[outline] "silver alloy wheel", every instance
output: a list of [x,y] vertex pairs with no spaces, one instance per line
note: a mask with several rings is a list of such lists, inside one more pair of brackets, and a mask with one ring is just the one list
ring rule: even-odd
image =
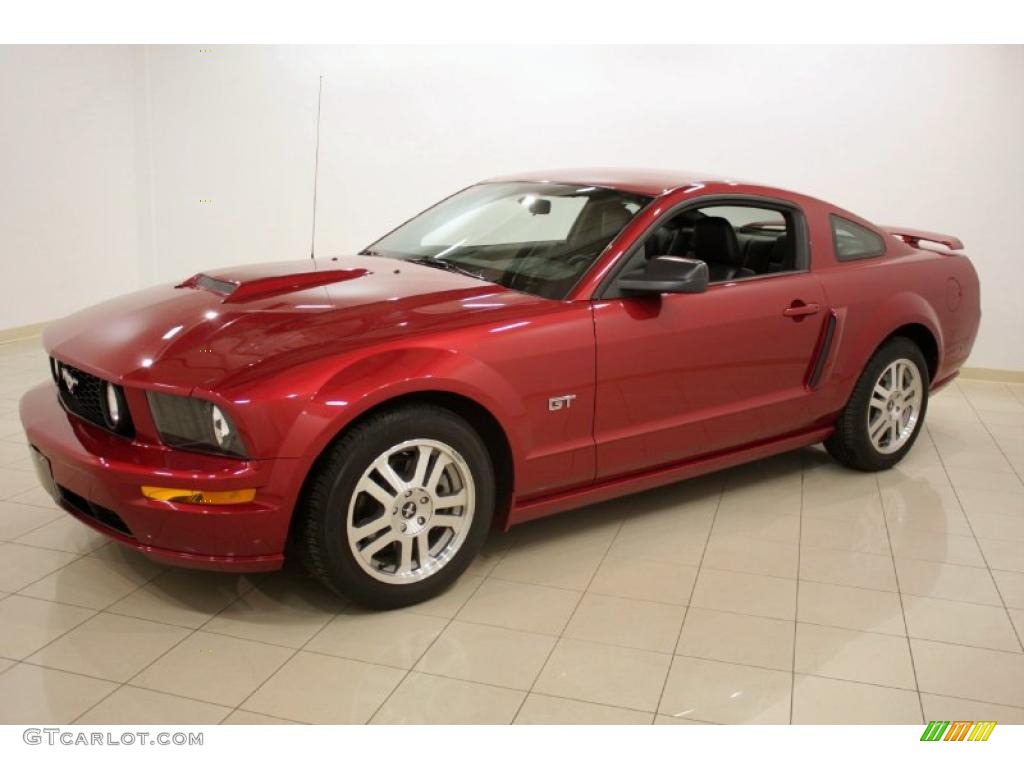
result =
[[386,450],[364,471],[349,502],[346,520],[346,533],[350,549],[361,568],[376,580],[391,584],[405,584],[418,582],[436,573],[452,559],[466,540],[475,510],[475,487],[468,463],[451,447],[435,440],[417,439],[403,442]]
[[872,391],[867,414],[867,427],[869,439],[876,450],[884,454],[894,453],[904,446],[914,433],[920,414],[923,398],[923,383],[921,374],[916,364],[909,359],[901,358],[892,362],[882,371]]

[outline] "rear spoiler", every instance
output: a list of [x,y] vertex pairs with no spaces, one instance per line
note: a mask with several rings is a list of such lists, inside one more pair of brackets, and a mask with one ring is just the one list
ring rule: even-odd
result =
[[953,251],[963,250],[964,244],[959,238],[949,235],[921,230],[899,227],[882,226],[883,230],[897,237],[913,247],[918,247],[921,241],[939,244]]

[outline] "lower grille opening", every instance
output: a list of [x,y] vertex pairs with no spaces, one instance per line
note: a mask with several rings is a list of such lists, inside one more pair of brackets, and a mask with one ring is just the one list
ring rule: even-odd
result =
[[133,537],[132,533],[124,521],[113,511],[92,502],[62,486],[58,487],[62,500],[80,514],[104,526],[122,534]]

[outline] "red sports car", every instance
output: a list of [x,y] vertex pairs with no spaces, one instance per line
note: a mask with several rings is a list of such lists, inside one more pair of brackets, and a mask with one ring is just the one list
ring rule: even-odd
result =
[[439,593],[468,566],[493,525],[502,527],[819,442],[841,463],[865,472],[890,468],[910,450],[923,425],[929,394],[951,380],[970,352],[980,319],[978,279],[957,238],[873,223],[825,202],[779,189],[682,172],[559,171],[517,175],[473,185],[413,218],[355,256],[219,269],[119,298],[54,323],[43,334],[53,380],[26,393],[19,409],[42,480],[63,508],[87,524],[161,562],[237,572],[278,569],[292,551],[328,586],[370,606],[399,606]]

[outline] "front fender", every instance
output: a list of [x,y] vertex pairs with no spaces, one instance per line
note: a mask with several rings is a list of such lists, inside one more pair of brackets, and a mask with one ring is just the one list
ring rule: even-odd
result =
[[492,414],[508,438],[515,463],[530,439],[526,429],[525,406],[522,397],[492,368],[474,357],[448,349],[419,347],[385,350],[368,355],[346,365],[325,382],[296,420],[282,446],[282,455],[301,456],[303,472],[307,471],[331,441],[347,426],[373,408],[389,400],[416,393],[437,392],[456,395],[472,400]]

